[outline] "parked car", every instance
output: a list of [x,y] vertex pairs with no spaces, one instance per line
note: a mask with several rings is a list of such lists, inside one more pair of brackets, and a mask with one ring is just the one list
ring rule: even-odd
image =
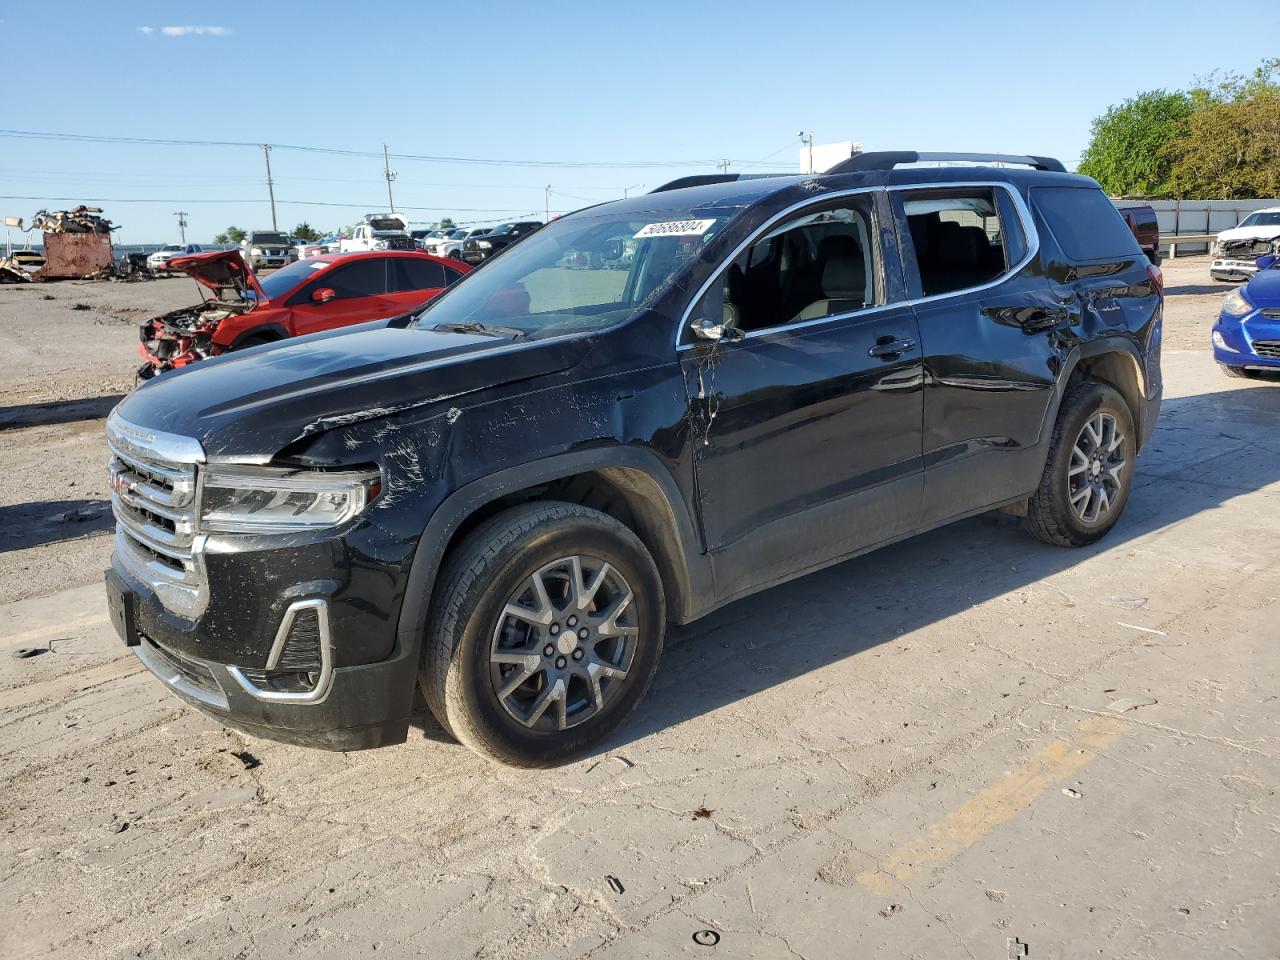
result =
[[452,229],[435,229],[425,230],[412,230],[412,235],[418,247],[434,254],[434,247],[435,243],[452,232]]
[[356,225],[350,237],[343,237],[339,243],[339,253],[375,250],[413,250],[417,248],[410,234],[407,220],[402,214],[390,214],[367,215],[361,223]]
[[255,230],[248,233],[244,239],[240,241],[240,254],[245,262],[255,271],[264,268],[277,268],[285,266],[291,262],[290,248],[291,244],[289,238],[283,233],[276,231]]
[[1274,253],[1280,253],[1280,206],[1255,211],[1243,219],[1238,226],[1218,234],[1212,248],[1211,276],[1214,280],[1231,281],[1246,280],[1258,271],[1256,264],[1257,258]]
[[439,256],[452,258],[456,260],[462,260],[462,249],[466,241],[470,239],[483,237],[491,233],[490,228],[477,228],[461,228],[451,231],[448,235],[437,242],[433,251]]
[[171,268],[185,272],[214,293],[212,299],[149,320],[141,326],[139,352],[145,362],[137,373],[144,380],[211,356],[302,335],[401,314],[430,300],[467,272],[466,266],[413,251],[320,256],[301,260],[261,278],[247,269],[237,250],[173,260]]
[[538,221],[521,221],[501,224],[482,236],[472,238],[464,241],[458,258],[474,268],[540,228],[544,225]]
[[1157,216],[1155,210],[1148,204],[1118,201],[1115,205],[1151,263],[1158,265],[1161,261],[1159,250],[1160,238]]
[[[861,153],[819,176],[698,177],[559,218],[412,314],[221,358],[143,385],[115,408],[108,425],[117,537],[106,593],[123,640],[173,693],[226,724],[258,735],[341,750],[404,741],[418,685],[446,731],[489,758],[539,766],[581,755],[615,730],[643,696],[657,668],[667,623],[686,624],[735,599],[948,522],[998,508],[1020,515],[1031,536],[1062,547],[1094,544],[1116,524],[1134,487],[1136,459],[1155,426],[1161,399],[1161,278],[1097,183],[1044,158],[990,156],[990,166],[902,167],[957,155]],[[614,261],[624,240],[636,241],[627,271],[596,265]],[[569,251],[582,252],[586,268],[561,267]]]
[[29,275],[34,275],[45,265],[45,259],[42,253],[31,249],[13,250],[9,258],[20,270]]
[[1211,333],[1214,357],[1224,372],[1230,377],[1247,378],[1280,374],[1280,257],[1270,254],[1255,261],[1256,274],[1245,284],[1228,293],[1224,298],[1219,317]]
[[153,275],[162,275],[170,272],[169,264],[174,258],[190,256],[203,253],[201,245],[190,243],[183,244],[169,244],[162,247],[148,256],[146,262]]

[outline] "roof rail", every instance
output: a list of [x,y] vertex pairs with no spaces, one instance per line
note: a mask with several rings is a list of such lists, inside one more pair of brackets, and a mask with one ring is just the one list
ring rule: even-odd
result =
[[1053,158],[1030,155],[1012,155],[988,153],[964,153],[897,151],[855,153],[848,159],[827,170],[827,175],[878,170],[891,170],[900,165],[921,162],[956,161],[983,164],[1013,164],[1032,167],[1037,170],[1057,172],[1067,172],[1061,162]]
[[690,187],[783,176],[790,176],[795,174],[772,173],[760,174],[740,173],[713,174],[693,175],[678,178],[663,184],[648,192],[654,194]]

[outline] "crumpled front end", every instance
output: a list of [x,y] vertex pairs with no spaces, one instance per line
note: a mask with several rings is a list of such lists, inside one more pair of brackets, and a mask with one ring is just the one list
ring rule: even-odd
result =
[[246,313],[253,305],[228,304],[215,301],[207,301],[197,306],[179,309],[147,321],[140,326],[139,354],[144,361],[137,374],[144,380],[219,353],[222,349],[212,341],[215,331],[228,318]]

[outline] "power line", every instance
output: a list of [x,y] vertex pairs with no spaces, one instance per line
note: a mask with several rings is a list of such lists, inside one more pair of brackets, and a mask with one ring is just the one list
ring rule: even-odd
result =
[[[19,200],[45,202],[113,203],[156,203],[233,204],[260,204],[260,198],[238,199],[211,199],[205,200],[186,198],[181,199],[88,197],[9,195],[0,195],[0,200]],[[292,200],[276,198],[275,203],[279,205],[291,205],[346,208],[370,210],[377,209],[381,203]],[[408,206],[402,204],[398,206],[402,210],[437,212],[507,213],[518,208],[484,208]],[[561,214],[572,212],[571,210],[552,210]],[[530,211],[531,215],[540,211]]]
[[[713,167],[717,160],[571,161],[563,160],[501,159],[438,155],[390,154],[384,156],[378,152],[307,145],[266,143],[273,149],[356,157],[407,160],[432,163],[445,163],[508,167],[609,168]],[[265,144],[244,141],[192,140],[185,139],[128,137],[4,129],[0,129],[0,136],[22,139],[42,139],[60,141],[165,146],[204,147],[250,147],[260,150]],[[786,164],[734,161],[735,165],[791,166]]]

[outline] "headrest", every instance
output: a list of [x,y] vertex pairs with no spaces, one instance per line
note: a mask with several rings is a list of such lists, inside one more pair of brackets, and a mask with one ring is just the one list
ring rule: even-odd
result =
[[820,241],[818,249],[818,261],[822,268],[821,285],[824,298],[856,300],[862,302],[866,300],[866,272],[861,249],[857,241],[849,235],[839,234],[825,237]]
[[975,268],[983,264],[985,252],[984,247],[989,247],[985,232],[977,227],[956,227],[942,232],[938,240],[938,259],[940,267],[951,270]]

